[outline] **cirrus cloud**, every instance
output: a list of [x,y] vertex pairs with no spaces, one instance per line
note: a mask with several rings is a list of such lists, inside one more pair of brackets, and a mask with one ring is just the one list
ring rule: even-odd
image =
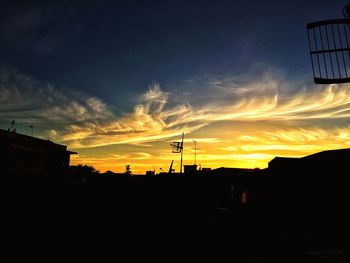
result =
[[[132,111],[126,113],[99,98],[80,92],[56,87],[49,83],[44,83],[13,70],[0,70],[0,117],[2,123],[14,120],[19,125],[17,131],[21,132],[20,126],[34,125],[38,137],[47,138],[66,145],[84,154],[72,158],[73,163],[85,163],[94,164],[99,170],[110,170],[118,164],[118,169],[122,170],[125,163],[130,161],[136,171],[143,171],[152,167],[168,165],[167,161],[175,158],[168,149],[170,141],[177,140],[182,131],[186,133],[185,144],[187,148],[184,156],[185,160],[193,160],[192,140],[196,140],[201,150],[197,152],[197,161],[212,166],[266,167],[268,161],[277,155],[298,157],[323,150],[350,147],[350,84],[321,86],[309,85],[299,80],[288,80],[278,73],[265,72],[255,79],[251,79],[240,76],[235,77],[217,77],[208,81],[207,77],[197,83],[192,81],[193,87],[168,88],[165,92],[158,83],[150,86],[146,92],[139,95]],[[193,96],[200,84],[202,91]],[[148,147],[146,153],[144,145]]]
[[[190,101],[176,104],[171,99],[171,92],[162,90],[158,84],[151,86],[145,93],[140,95],[139,100],[132,112],[117,114],[115,107],[107,104],[100,99],[83,93],[56,88],[48,83],[43,83],[15,71],[3,70],[0,76],[0,113],[2,118],[15,119],[20,122],[42,126],[41,135],[69,145],[74,148],[94,147],[114,144],[143,143],[167,139],[176,136],[181,132],[190,133],[219,121],[272,121],[276,122],[339,119],[350,119],[350,85],[330,85],[318,87],[302,87],[293,93],[286,93],[284,88],[294,84],[284,80],[281,76],[275,77],[271,74],[264,74],[261,79],[244,83],[229,83],[225,80],[210,82],[200,104],[192,105]],[[226,96],[224,101],[212,99],[210,93],[215,94],[214,99],[219,97],[218,92]],[[300,131],[307,136],[313,136],[311,134]]]

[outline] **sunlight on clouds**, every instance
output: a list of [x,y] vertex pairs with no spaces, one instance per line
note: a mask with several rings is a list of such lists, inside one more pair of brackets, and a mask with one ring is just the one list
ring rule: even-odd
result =
[[243,150],[244,151],[252,152],[267,151],[271,150],[275,151],[282,150],[297,151],[301,152],[306,151],[318,151],[323,149],[323,147],[322,146],[312,145],[244,145],[239,148]]
[[207,105],[201,105],[196,108],[189,105],[180,105],[170,108],[166,108],[168,97],[167,93],[163,93],[158,86],[149,89],[147,93],[141,96],[142,100],[135,108],[133,113],[127,114],[121,118],[115,118],[98,126],[86,123],[78,127],[74,125],[69,125],[63,131],[59,132],[57,138],[63,142],[71,144],[75,147],[91,147],[122,143],[145,142],[170,138],[182,132],[190,133],[218,121],[256,121],[260,120],[271,121],[284,121],[297,120],[350,118],[350,86],[338,86],[333,85],[320,89],[300,92],[296,95],[289,97],[274,95],[270,98],[233,98],[233,104],[214,105],[212,101]]
[[[93,165],[102,170],[123,170],[125,163],[131,162],[136,171],[144,171],[155,166],[168,166],[169,162],[177,157],[171,154],[169,142],[178,141],[182,132],[185,132],[185,159],[189,163],[193,162],[193,140],[197,141],[202,151],[198,151],[197,160],[204,165],[215,167],[224,166],[266,167],[269,160],[277,155],[298,157],[324,150],[349,147],[350,143],[350,84],[338,85],[308,86],[297,81],[287,81],[283,77],[267,73],[260,79],[242,81],[240,76],[208,82],[201,93],[187,87],[186,92],[198,94],[192,101],[178,99],[185,96],[180,92],[176,93],[177,100],[173,100],[171,91],[163,91],[158,84],[152,85],[145,93],[140,95],[137,103],[130,113],[117,114],[115,108],[99,99],[80,93],[57,89],[49,84],[44,84],[16,72],[6,71],[0,73],[0,117],[9,121],[13,119],[24,125],[34,124],[40,128],[36,131],[39,136],[64,144],[76,151],[87,149],[84,155],[72,157],[72,164],[84,163]],[[103,155],[95,155],[96,147],[106,147],[112,145],[139,146],[139,150],[126,152],[124,148],[119,152],[111,150],[105,151]],[[240,122],[246,124],[238,126],[218,126],[218,122],[227,123]],[[255,126],[258,122],[266,123],[265,127]]]
[[[221,142],[221,140],[217,138],[185,138],[184,141],[184,143],[193,143],[194,139],[197,143],[216,143]],[[173,140],[168,140],[169,143],[173,142]]]
[[130,159],[137,160],[150,160],[152,157],[152,155],[148,153],[144,152],[138,152],[136,153],[132,153],[132,155],[135,155]]
[[252,136],[244,135],[240,136],[237,138],[240,142],[241,141],[246,142],[253,141],[257,140],[257,138]]

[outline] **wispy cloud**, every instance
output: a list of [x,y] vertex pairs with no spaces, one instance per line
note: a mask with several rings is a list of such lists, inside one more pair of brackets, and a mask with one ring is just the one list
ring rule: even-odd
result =
[[[196,138],[192,137],[194,138],[186,138],[184,139],[184,143],[194,143],[195,140],[197,143],[201,143],[210,144],[221,142],[222,141],[218,138]],[[173,140],[169,140],[166,142],[173,142]]]
[[15,119],[23,123],[35,124],[42,126],[46,129],[50,127],[56,128],[66,125],[78,125],[83,123],[87,125],[92,122],[102,122],[114,117],[114,115],[108,106],[98,99],[79,92],[58,89],[48,83],[43,83],[10,69],[3,69],[0,73],[0,111],[1,117],[8,119]]
[[[252,152],[257,153],[284,153],[302,156],[312,152],[322,151],[326,149],[345,148],[350,146],[350,125],[342,128],[335,128],[329,127],[328,129],[314,128],[292,128],[280,130],[275,130],[272,132],[262,131],[252,139],[246,140],[240,140],[243,136],[238,136],[236,140],[232,140],[229,144],[219,149],[229,152],[240,153],[248,153]],[[243,138],[251,138],[251,136],[245,136]]]
[[[249,165],[249,159],[253,165],[262,165],[275,155],[284,155],[301,156],[309,153],[328,149],[350,147],[350,85],[341,85],[309,86],[301,81],[287,81],[282,75],[267,73],[262,75],[259,79],[247,80],[241,76],[212,80],[203,86],[203,93],[199,93],[193,101],[181,89],[164,91],[158,84],[150,86],[147,91],[139,96],[136,104],[131,112],[118,112],[115,107],[98,98],[80,92],[56,88],[48,83],[43,83],[13,70],[3,68],[0,72],[0,118],[9,121],[13,119],[24,125],[34,124],[37,130],[36,135],[65,144],[74,149],[86,149],[111,145],[134,145],[138,150],[115,154],[110,152],[104,156],[73,157],[73,163],[83,160],[108,168],[110,163],[118,161],[125,162],[132,160],[143,163],[143,167],[151,167],[152,163],[161,163],[175,157],[167,154],[159,154],[172,140],[178,140],[182,132],[186,133],[185,144],[193,143],[194,138],[206,150],[198,153],[197,159],[213,165],[233,160],[239,165],[239,160],[244,161],[243,165]],[[250,128],[241,125],[232,131],[229,124],[243,123]],[[193,152],[188,149],[186,158],[193,159]],[[258,123],[265,123],[266,128],[253,127]],[[157,151],[150,146],[156,143],[160,147]],[[194,93],[188,86],[185,92]],[[185,99],[180,101],[181,93]],[[218,128],[221,122],[226,124]],[[146,153],[143,146],[148,146]]]
[[[0,76],[0,116],[28,123],[34,123],[43,126],[43,136],[48,136],[54,140],[68,144],[74,148],[94,147],[114,144],[143,143],[167,139],[176,136],[182,132],[190,133],[219,121],[273,121],[277,122],[290,121],[306,121],[312,119],[350,119],[350,85],[332,85],[317,87],[303,87],[290,95],[282,89],[292,85],[280,77],[275,78],[271,75],[265,75],[263,80],[258,80],[237,86],[229,83],[225,80],[215,82],[211,89],[212,94],[225,93],[225,100],[221,101],[208,96],[208,92],[200,105],[193,105],[189,102],[175,105],[171,99],[170,92],[163,91],[158,84],[151,86],[144,94],[140,95],[138,103],[130,113],[123,113],[122,117],[118,117],[113,107],[94,97],[81,93],[57,89],[49,84],[44,84],[16,72],[7,70],[2,72]],[[252,137],[244,136],[237,139],[247,142],[252,141]],[[294,132],[289,138],[299,139],[298,132]],[[313,137],[313,133],[300,131],[305,136]],[[215,139],[202,139],[202,142],[209,142]],[[280,135],[277,131],[274,136],[288,136]]]

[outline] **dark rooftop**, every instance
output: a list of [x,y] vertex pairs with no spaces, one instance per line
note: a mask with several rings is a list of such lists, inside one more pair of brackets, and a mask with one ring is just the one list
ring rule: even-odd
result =
[[51,141],[38,138],[26,135],[11,131],[8,131],[0,129],[0,141],[7,141],[11,143],[12,147],[25,147],[37,149],[49,149],[61,151],[66,151],[70,154],[77,154],[76,152],[68,151],[67,150],[67,146],[58,144]]

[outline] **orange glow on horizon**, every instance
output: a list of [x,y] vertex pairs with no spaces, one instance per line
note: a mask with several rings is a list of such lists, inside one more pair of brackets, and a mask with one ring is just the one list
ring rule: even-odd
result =
[[[62,134],[55,131],[51,133],[80,155],[72,156],[71,165],[80,164],[91,165],[102,172],[109,170],[116,172],[123,172],[126,164],[130,164],[133,172],[143,174],[148,170],[154,170],[158,173],[162,169],[167,172],[171,159],[175,161],[175,169],[179,172],[178,155],[172,154],[169,144],[173,141],[178,141],[182,132],[186,134],[185,141],[184,164],[193,164],[194,160],[193,140],[198,141],[197,163],[204,167],[216,168],[221,167],[256,168],[265,168],[272,159],[277,156],[300,157],[326,150],[346,148],[350,148],[350,85],[339,86],[335,85],[324,86],[320,88],[308,90],[304,89],[290,96],[279,94],[277,89],[278,83],[271,78],[267,83],[258,83],[252,86],[234,89],[236,99],[221,105],[217,102],[199,106],[195,108],[188,104],[167,108],[168,94],[160,90],[159,86],[152,88],[142,96],[142,103],[136,105],[133,113],[127,114],[120,119],[113,120],[103,125],[90,124],[83,126],[72,125]],[[253,91],[266,88],[269,84],[266,94],[260,95],[246,95],[247,90]]]
[[[197,153],[197,165],[209,168],[229,167],[246,168],[266,168],[269,162],[276,156],[295,157],[300,157],[326,150],[345,148],[350,148],[350,125],[349,127],[333,131],[328,132],[318,129],[299,129],[279,130],[272,132],[268,129],[256,131],[248,127],[238,131],[230,131],[228,127],[220,127],[222,132],[221,137],[215,138],[198,138],[193,136],[197,134],[189,134],[185,141],[184,164],[194,164],[194,147],[192,139],[196,139],[198,148]],[[125,171],[125,165],[130,163],[133,174],[144,174],[149,170],[154,170],[159,173],[161,167],[164,171],[168,170],[171,160],[174,160],[174,168],[179,172],[179,154],[172,154],[168,141],[163,141],[144,146],[136,145],[121,145],[116,147],[104,147],[81,149],[76,151],[82,151],[82,153],[71,157],[71,165],[84,164],[93,166],[102,173],[108,170],[121,173]],[[201,132],[211,135],[212,131],[209,126]],[[134,148],[138,148],[137,152]]]

